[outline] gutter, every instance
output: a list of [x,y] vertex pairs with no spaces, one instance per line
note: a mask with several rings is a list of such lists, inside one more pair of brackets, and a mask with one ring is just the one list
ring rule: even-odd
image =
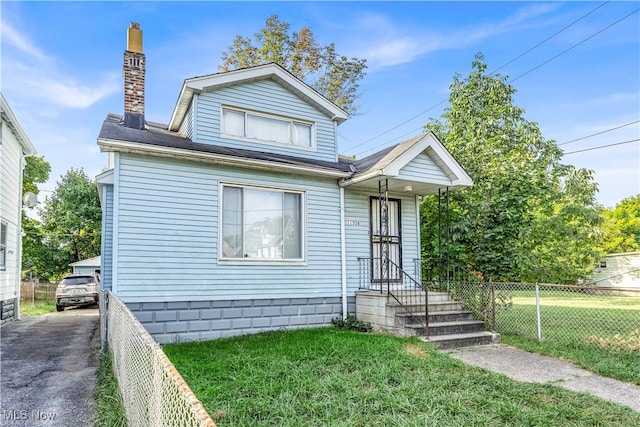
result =
[[342,297],[342,319],[345,320],[347,316],[348,304],[347,298],[346,253],[346,242],[345,219],[344,189],[345,188],[340,187],[339,189],[340,199],[340,224],[341,246],[341,275]]
[[160,157],[165,157],[190,160],[206,163],[241,166],[252,168],[282,172],[287,171],[294,173],[308,174],[311,172],[317,175],[325,176],[335,178],[346,178],[351,173],[309,165],[301,165],[289,164],[272,161],[254,159],[242,158],[234,156],[196,151],[153,145],[135,143],[109,139],[99,139],[98,143],[101,149],[137,154],[151,154]]

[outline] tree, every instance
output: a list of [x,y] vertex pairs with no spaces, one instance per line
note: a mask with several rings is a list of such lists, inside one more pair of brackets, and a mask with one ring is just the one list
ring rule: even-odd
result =
[[[553,140],[545,140],[536,123],[524,119],[524,110],[513,103],[514,88],[500,74],[487,74],[483,56],[478,54],[472,64],[472,71],[468,77],[454,76],[449,103],[440,120],[431,118],[427,126],[441,137],[445,146],[475,181],[472,187],[452,192],[450,196],[450,230],[447,257],[487,280],[516,280],[527,277],[538,268],[539,257],[532,255],[532,251],[552,246],[551,238],[539,230],[555,211],[558,229],[571,230],[572,236],[582,236],[590,233],[576,232],[583,225],[576,222],[582,220],[588,221],[585,227],[596,234],[598,225],[597,207],[593,203],[597,186],[593,185],[591,173],[560,164],[562,153]],[[423,231],[423,255],[437,257],[435,226]],[[436,201],[428,197],[422,204],[422,224],[435,224]],[[562,269],[564,276],[554,280],[563,282],[576,280],[583,271],[568,261],[555,259],[555,262],[566,262]],[[593,253],[592,242],[578,237],[575,243],[580,247],[580,253]],[[574,180],[586,184],[583,200],[576,199]]]
[[625,252],[640,251],[640,194],[623,200],[613,209],[604,209],[603,212],[605,220],[604,233],[604,250],[608,253],[618,253]]
[[40,278],[56,282],[61,276],[69,271],[69,264],[84,259],[100,255],[101,210],[96,183],[90,180],[82,169],[76,170],[72,168],[58,182],[53,194],[47,199],[44,207],[40,211],[43,225],[41,231],[41,237],[44,247],[42,253],[34,255],[34,269]]
[[306,26],[296,32],[289,33],[290,24],[280,21],[277,15],[271,15],[266,20],[265,27],[251,38],[238,35],[222,56],[223,63],[220,68],[222,72],[274,62],[277,63],[349,113],[353,114],[357,112],[356,101],[358,97],[359,82],[365,76],[366,60],[354,57],[350,58],[338,54],[333,43],[326,46],[319,45],[312,30]]
[[[46,250],[42,242],[42,224],[38,219],[29,218],[23,209],[21,218],[23,232],[22,247],[22,269],[24,272],[29,271],[38,277],[37,267],[34,271],[34,259],[44,259]],[[22,188],[23,194],[31,192],[37,195],[40,193],[37,184],[45,183],[48,180],[51,169],[50,164],[45,160],[43,156],[27,156],[23,176],[23,181]]]

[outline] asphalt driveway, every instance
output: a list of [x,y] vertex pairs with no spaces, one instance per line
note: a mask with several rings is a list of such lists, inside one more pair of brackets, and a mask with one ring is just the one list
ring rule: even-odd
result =
[[28,317],[3,325],[0,329],[0,426],[62,426],[69,427],[90,425],[94,406],[92,395],[96,382],[96,371],[99,361],[99,319],[97,306],[67,308],[62,312],[33,317]]

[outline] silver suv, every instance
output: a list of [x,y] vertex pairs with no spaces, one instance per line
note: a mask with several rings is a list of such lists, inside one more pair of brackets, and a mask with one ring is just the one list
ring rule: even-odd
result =
[[65,307],[80,305],[97,304],[99,296],[99,284],[96,276],[89,274],[72,274],[64,277],[58,285],[56,291],[56,311],[63,311]]

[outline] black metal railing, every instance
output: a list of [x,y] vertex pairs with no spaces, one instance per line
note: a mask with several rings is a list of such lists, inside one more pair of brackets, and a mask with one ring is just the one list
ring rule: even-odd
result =
[[375,275],[376,267],[380,261],[378,258],[358,258],[359,266],[360,289],[364,289],[371,290],[389,295],[413,318],[414,322],[424,327],[425,336],[429,337],[429,326],[428,317],[429,313],[428,304],[428,287],[423,286],[420,280],[417,280],[392,261],[388,261],[389,274],[383,279]]

